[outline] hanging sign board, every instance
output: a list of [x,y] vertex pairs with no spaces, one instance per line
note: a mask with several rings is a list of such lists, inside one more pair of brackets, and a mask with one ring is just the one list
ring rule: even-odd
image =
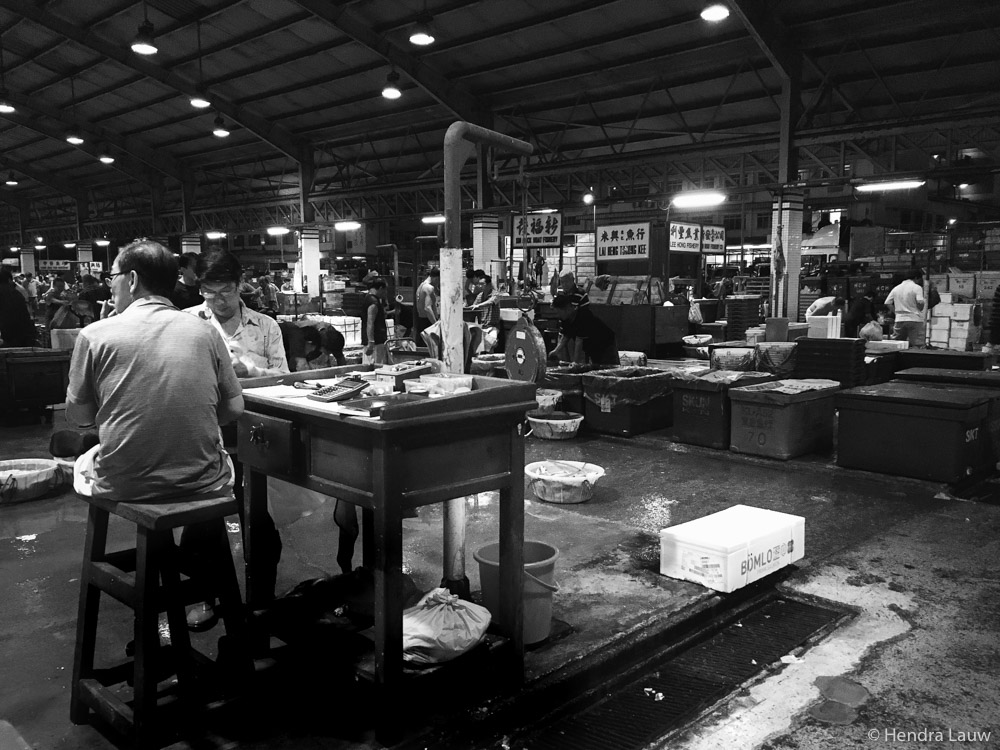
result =
[[69,270],[71,266],[71,262],[68,260],[39,260],[37,263],[39,271],[60,271]]
[[78,264],[78,270],[82,273],[99,274],[103,269],[103,262],[97,261],[85,261]]
[[682,252],[701,253],[701,225],[677,222],[670,222],[669,231],[669,250],[672,252]]
[[513,220],[513,247],[520,248],[560,247],[562,235],[562,220],[561,213],[553,213],[549,214],[538,214],[516,215]]
[[596,258],[598,262],[606,261],[646,259],[649,255],[650,222],[644,223],[610,225],[600,227],[597,232],[596,249]]
[[702,225],[702,252],[710,254],[724,254],[725,250],[725,230],[723,226]]

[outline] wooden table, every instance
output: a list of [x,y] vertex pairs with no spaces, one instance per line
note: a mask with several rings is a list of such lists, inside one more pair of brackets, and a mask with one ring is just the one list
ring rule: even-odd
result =
[[[534,385],[475,375],[473,392],[389,407],[380,420],[350,416],[304,398],[281,399],[254,394],[254,387],[327,377],[362,368],[346,367],[243,381],[246,409],[238,424],[238,455],[247,473],[245,547],[247,602],[251,612],[263,601],[254,567],[254,520],[267,509],[267,475],[358,505],[363,509],[363,561],[375,573],[374,680],[386,722],[399,713],[403,672],[402,645],[402,521],[403,511],[488,490],[499,489],[500,611],[494,622],[508,641],[501,661],[514,685],[523,679],[522,588],[524,521],[524,446],[521,427],[526,410],[536,408]],[[379,725],[379,741],[395,739],[392,725]]]

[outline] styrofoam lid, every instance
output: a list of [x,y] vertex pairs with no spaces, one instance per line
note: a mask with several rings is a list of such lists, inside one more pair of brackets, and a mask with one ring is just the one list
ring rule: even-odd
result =
[[805,521],[802,517],[770,510],[740,504],[701,518],[661,530],[661,536],[678,538],[686,543],[715,549],[727,553],[745,546],[750,540],[773,532],[776,527],[789,526],[800,520]]

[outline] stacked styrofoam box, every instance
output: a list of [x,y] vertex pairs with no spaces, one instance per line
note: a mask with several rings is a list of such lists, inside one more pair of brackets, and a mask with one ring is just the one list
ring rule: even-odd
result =
[[981,335],[981,310],[977,311],[978,305],[952,302],[949,294],[949,301],[943,301],[932,309],[928,327],[929,340],[932,346],[965,352],[970,346],[978,345]]
[[964,273],[960,274],[948,274],[948,291],[957,297],[971,300],[975,298],[976,284],[975,286],[976,274],[972,273]]

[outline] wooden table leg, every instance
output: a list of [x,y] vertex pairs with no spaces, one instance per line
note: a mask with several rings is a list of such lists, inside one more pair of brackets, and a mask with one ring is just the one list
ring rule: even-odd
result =
[[402,526],[401,501],[392,469],[391,451],[385,448],[375,452],[375,505],[373,516],[374,600],[376,706],[380,706],[376,739],[384,745],[391,745],[400,739],[400,718],[404,708],[401,689],[403,660],[402,655]]
[[503,633],[511,639],[512,657],[504,663],[509,669],[509,678],[513,684],[520,684],[523,679],[523,590],[524,528],[524,443],[519,424],[511,429],[510,462],[510,483],[499,491],[500,514],[499,605],[500,610],[499,625]]
[[251,469],[246,472],[246,486],[244,494],[243,534],[244,546],[246,601],[247,608],[250,613],[270,600],[270,592],[263,590],[263,577],[256,568],[255,553],[260,548],[263,541],[259,530],[255,529],[255,520],[267,513],[267,475]]

